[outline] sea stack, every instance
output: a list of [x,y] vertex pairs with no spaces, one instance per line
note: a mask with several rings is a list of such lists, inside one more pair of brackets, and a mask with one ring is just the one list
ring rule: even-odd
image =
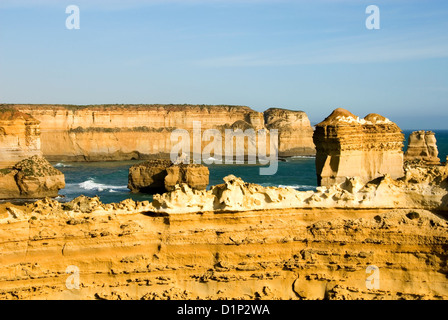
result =
[[315,155],[316,152],[313,141],[313,129],[307,115],[304,111],[295,111],[277,108],[270,108],[264,112],[264,115],[266,126],[269,130],[276,129],[278,130],[278,152],[279,156],[284,157],[299,155]]
[[313,137],[316,148],[316,167],[318,186],[329,186],[344,182],[347,177],[357,177],[364,183],[389,173],[391,178],[396,179],[404,175],[403,166],[403,144],[404,136],[401,130],[395,123],[380,115],[372,113],[361,119],[345,109],[337,108],[326,119],[317,125]]
[[58,190],[65,188],[65,178],[62,172],[53,167],[44,157],[38,155],[25,159],[15,164],[12,168],[0,169],[0,199],[33,199],[58,196]]
[[411,133],[409,138],[407,150],[405,154],[405,160],[410,161],[422,161],[427,164],[440,164],[440,160],[438,157],[438,151],[437,144],[434,132],[421,130],[419,131],[415,131]]
[[151,160],[134,165],[129,170],[128,183],[128,187],[132,192],[153,193],[162,193],[174,190],[176,186],[185,183],[191,188],[197,190],[205,190],[209,182],[209,171],[206,166],[198,164],[174,164],[169,160],[159,159],[161,160]]

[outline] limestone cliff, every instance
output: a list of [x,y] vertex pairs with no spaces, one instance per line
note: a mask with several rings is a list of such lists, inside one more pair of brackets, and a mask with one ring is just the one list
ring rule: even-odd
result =
[[25,159],[17,163],[11,168],[4,169],[0,170],[0,199],[12,199],[56,197],[59,190],[65,188],[65,179],[63,174],[52,166],[46,159],[40,156],[33,156],[33,157]]
[[22,159],[36,155],[41,155],[40,146],[40,135],[39,122],[31,116],[13,109],[0,107],[0,168],[10,167]]
[[[84,106],[42,105],[13,105],[18,110],[30,114],[40,122],[43,154],[50,160],[111,160],[168,158],[173,145],[178,142],[169,140],[174,129],[186,129],[191,135],[193,128],[193,121],[200,121],[202,134],[206,129],[216,129],[223,133],[227,129],[237,129],[235,128],[262,130],[266,126],[263,113],[257,112],[247,107],[239,106],[171,105],[106,105]],[[305,113],[282,113],[289,118],[284,121],[278,121],[280,114],[269,120],[269,127],[274,128],[273,121],[281,125],[274,127],[280,131],[281,153],[289,155],[299,155],[313,153],[314,146],[311,139],[312,131]],[[269,151],[263,142],[257,140],[257,145]],[[209,143],[203,141],[201,148]]]
[[312,138],[313,132],[310,122],[305,112],[301,111],[295,111],[276,108],[272,108],[265,111],[264,116],[267,129],[278,129],[278,150],[279,156],[284,157],[299,155],[315,155],[316,152]]
[[327,186],[342,182],[348,177],[357,177],[366,182],[385,174],[389,174],[394,179],[403,176],[403,144],[404,136],[398,126],[387,118],[377,114],[369,114],[363,120],[344,109],[340,108],[333,111],[331,115],[317,125],[313,136],[313,140],[316,146],[316,170],[318,177],[318,185]]
[[440,159],[438,157],[438,151],[437,144],[434,132],[421,130],[422,131],[415,131],[411,133],[409,138],[407,150],[405,154],[405,160],[410,161],[422,161],[428,164],[436,164],[440,163]]
[[[423,167],[411,166],[402,180],[394,180],[387,176],[364,185],[353,177],[338,186],[321,187],[316,191],[301,192],[290,189],[264,187],[246,183],[235,177],[227,177],[223,185],[216,186],[209,191],[195,191],[184,185],[150,203],[128,200],[115,204],[102,204],[98,198],[79,197],[68,204],[46,199],[24,206],[8,204],[0,205],[0,299],[441,299],[448,300],[448,255],[446,250],[448,243],[447,167]],[[73,286],[74,269],[79,277],[79,286]],[[374,267],[378,272],[373,279],[369,271]],[[189,214],[190,206],[196,208]]]

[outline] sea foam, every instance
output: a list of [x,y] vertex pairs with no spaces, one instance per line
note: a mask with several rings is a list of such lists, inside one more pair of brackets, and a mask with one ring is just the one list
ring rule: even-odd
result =
[[124,191],[128,191],[127,186],[122,186],[108,185],[100,183],[95,182],[92,178],[81,183],[79,183],[79,187],[85,190],[101,192],[105,190],[109,190],[109,192],[117,192],[117,190]]

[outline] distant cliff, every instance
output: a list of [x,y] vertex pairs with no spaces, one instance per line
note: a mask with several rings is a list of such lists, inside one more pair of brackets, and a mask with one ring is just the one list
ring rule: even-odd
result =
[[40,138],[39,122],[31,116],[13,109],[2,107],[0,105],[0,168],[5,168],[13,165],[23,159],[29,157],[36,155],[41,155],[40,146],[41,143]]
[[[186,129],[191,133],[193,129],[193,121],[201,121],[201,131],[209,129],[217,129],[221,131],[238,128],[245,129],[251,128],[255,130],[266,129],[269,135],[269,129],[279,129],[279,156],[304,155],[311,155],[315,153],[312,138],[312,130],[305,112],[299,112],[297,117],[293,117],[294,112],[278,112],[268,111],[264,114],[245,106],[203,105],[100,105],[82,106],[60,105],[9,105],[20,112],[29,114],[34,118],[40,121],[42,152],[47,159],[57,161],[61,160],[88,161],[117,160],[168,158],[173,146],[176,142],[170,141],[171,133],[174,129]],[[209,143],[203,141],[202,148]]]

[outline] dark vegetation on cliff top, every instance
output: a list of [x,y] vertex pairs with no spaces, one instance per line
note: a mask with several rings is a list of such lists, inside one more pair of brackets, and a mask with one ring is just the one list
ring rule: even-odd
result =
[[71,129],[69,129],[69,133],[77,133],[100,132],[112,133],[117,132],[170,132],[176,129],[175,127],[170,127],[154,128],[145,126],[142,126],[138,127],[131,127],[127,128],[127,127],[123,128],[119,127],[112,128],[92,127],[82,128],[84,127],[79,127]]
[[86,105],[53,104],[0,104],[0,110],[5,109],[13,110],[18,107],[33,107],[37,109],[42,108],[58,108],[70,110],[74,111],[78,110],[89,109],[119,109],[123,108],[144,109],[154,109],[161,108],[165,109],[169,111],[181,111],[184,109],[189,107],[198,108],[201,110],[209,110],[213,108],[236,109],[251,111],[253,110],[249,106],[232,105],[216,105],[194,104],[108,104]]

